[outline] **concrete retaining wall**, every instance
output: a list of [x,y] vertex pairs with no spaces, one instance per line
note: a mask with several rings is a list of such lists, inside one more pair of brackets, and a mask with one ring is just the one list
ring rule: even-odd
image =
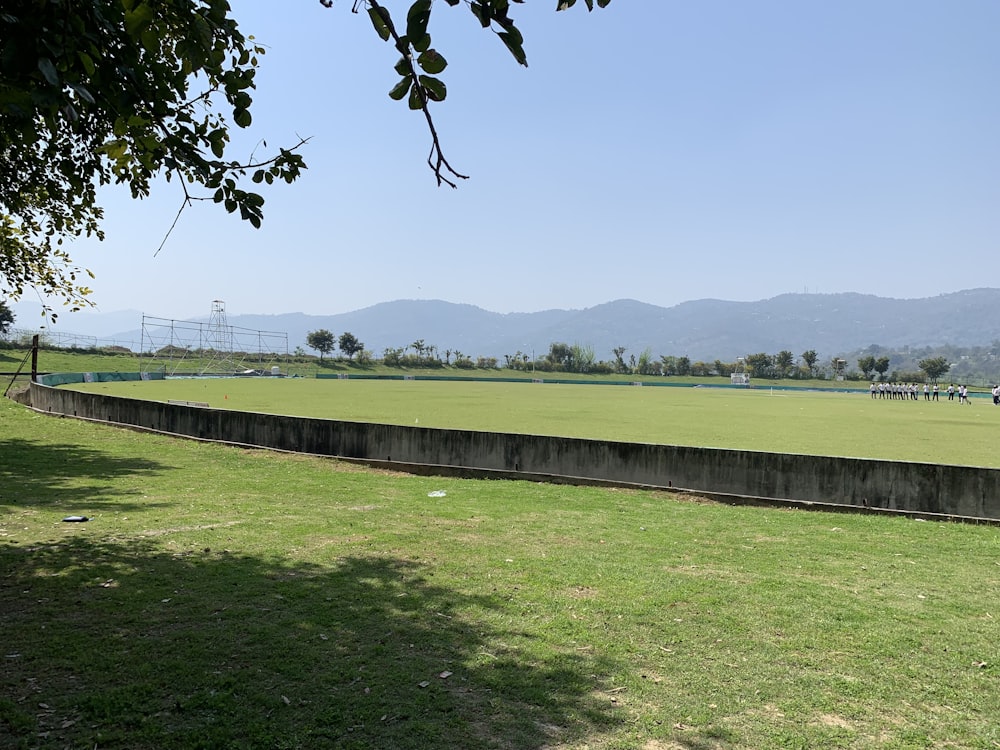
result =
[[192,437],[260,447],[395,464],[458,468],[534,478],[546,477],[632,484],[708,493],[991,519],[1000,519],[1000,470],[957,466],[757,452],[385,425],[229,411],[92,394],[31,384],[31,406],[40,411],[86,418]]

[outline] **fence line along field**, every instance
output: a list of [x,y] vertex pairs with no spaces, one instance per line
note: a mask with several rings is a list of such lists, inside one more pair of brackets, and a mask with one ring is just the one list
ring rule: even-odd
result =
[[215,408],[378,423],[684,445],[818,455],[831,455],[1000,468],[1000,410],[987,398],[973,398],[970,406],[953,401],[872,400],[868,394],[786,390],[562,385],[530,383],[283,379],[235,379],[182,379],[148,382],[76,384],[79,390],[152,400],[185,400],[203,402]]

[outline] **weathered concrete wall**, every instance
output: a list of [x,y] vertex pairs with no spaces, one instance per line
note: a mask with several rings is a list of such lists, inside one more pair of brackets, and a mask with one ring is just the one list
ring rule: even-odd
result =
[[1000,519],[1000,470],[942,465],[632,443],[358,423],[210,409],[78,392],[31,384],[31,404],[35,409],[204,439],[377,462],[452,467],[537,477],[573,478],[679,489],[709,493],[992,519]]

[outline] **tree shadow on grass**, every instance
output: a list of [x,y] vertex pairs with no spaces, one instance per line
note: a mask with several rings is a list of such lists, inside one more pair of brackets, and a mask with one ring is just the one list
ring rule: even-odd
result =
[[0,734],[14,739],[12,747],[191,748],[531,748],[591,742],[622,720],[595,693],[615,665],[568,648],[553,655],[516,631],[509,603],[498,597],[457,591],[429,582],[433,573],[416,562],[383,556],[341,558],[327,566],[293,565],[208,548],[171,553],[146,541],[79,539],[32,547],[0,546],[0,630],[4,635],[0,704]]
[[106,507],[121,511],[155,507],[147,502],[130,504],[122,501],[123,491],[112,487],[110,480],[126,476],[139,476],[164,471],[171,467],[147,459],[115,457],[103,452],[76,445],[61,445],[17,438],[0,439],[0,507],[18,507],[49,508],[58,513],[75,513],[82,507],[89,513]]

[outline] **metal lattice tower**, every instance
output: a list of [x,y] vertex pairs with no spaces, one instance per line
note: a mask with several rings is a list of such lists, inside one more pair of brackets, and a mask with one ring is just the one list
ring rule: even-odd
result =
[[221,300],[213,300],[208,332],[209,336],[208,346],[219,352],[233,352],[231,331],[228,325],[225,308],[225,302]]
[[238,365],[234,360],[234,351],[232,330],[228,325],[225,308],[225,302],[221,300],[213,300],[211,313],[207,330],[206,355],[208,361],[202,370],[202,374],[223,370],[232,370]]

